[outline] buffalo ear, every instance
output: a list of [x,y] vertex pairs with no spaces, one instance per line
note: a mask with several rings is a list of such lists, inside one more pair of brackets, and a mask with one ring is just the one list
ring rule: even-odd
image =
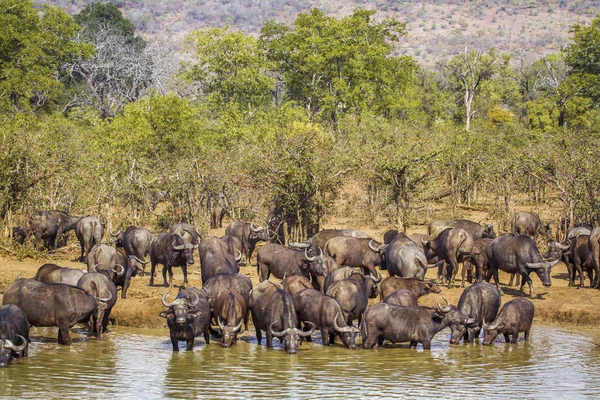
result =
[[172,310],[167,310],[159,313],[159,316],[167,319],[172,317],[173,315],[173,314]]

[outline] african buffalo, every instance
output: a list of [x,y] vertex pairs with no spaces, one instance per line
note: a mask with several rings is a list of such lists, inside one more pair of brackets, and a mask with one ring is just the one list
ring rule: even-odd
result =
[[329,287],[326,294],[335,298],[338,302],[342,310],[344,318],[349,326],[354,320],[358,320],[358,325],[361,325],[362,315],[367,307],[369,299],[373,286],[376,282],[375,278],[371,276],[366,276],[357,272],[353,272],[348,278],[334,282]]
[[224,234],[236,237],[241,241],[243,252],[246,257],[246,264],[250,264],[250,259],[258,241],[269,241],[270,239],[268,227],[257,227],[252,223],[250,223],[235,221],[228,225]]
[[[150,286],[154,285],[154,272],[157,264],[163,264],[162,274],[164,287],[170,287],[172,284],[172,278],[173,276],[172,267],[176,266],[181,267],[184,277],[184,284],[188,284],[187,273],[187,266],[194,263],[193,254],[193,250],[199,246],[190,243],[186,243],[182,237],[176,234],[159,234],[151,244],[150,249],[151,269]],[[169,273],[169,279],[168,284],[166,276],[167,272]]]
[[385,244],[389,244],[400,232],[398,230],[394,229],[393,230],[389,230],[385,232],[383,237],[384,239],[383,243]]
[[[430,240],[422,239],[422,243],[425,249],[431,249],[437,256],[439,260],[437,264],[441,266],[438,272],[438,278],[442,281],[447,280],[448,288],[453,284],[458,270],[458,264],[463,263],[466,258],[471,255],[473,246],[473,240],[472,235],[462,228],[447,228],[440,233],[435,239]],[[446,264],[450,264],[450,270],[446,270]]]
[[[123,248],[128,256],[134,256],[138,259],[145,260],[145,258],[149,253],[150,246],[153,240],[153,235],[145,228],[138,228],[134,226],[129,226],[126,230],[118,232],[114,234],[111,233],[111,236],[116,237],[117,241],[116,245]],[[139,263],[135,260],[134,266],[141,276],[144,276],[146,263]]]
[[592,260],[592,255],[589,243],[589,235],[581,235],[571,240],[570,254],[569,258],[571,262],[568,266],[569,280],[569,286],[574,286],[575,272],[579,275],[580,281],[580,287],[584,287],[583,269],[587,271],[590,282],[590,287],[593,287],[597,284],[598,276],[594,268]]
[[310,322],[313,328],[317,327],[321,330],[322,343],[326,346],[334,343],[336,333],[345,345],[352,349],[356,349],[355,339],[359,332],[357,328],[347,324],[345,320],[343,312],[340,305],[336,299],[330,295],[326,295],[315,289],[306,289],[295,294],[293,300],[298,316],[299,320]]
[[310,288],[314,288],[310,280],[304,276],[298,275],[292,275],[282,280],[281,285],[285,291],[293,297],[297,292]]
[[281,279],[287,276],[300,275],[310,277],[311,281],[316,282],[315,288],[322,290],[325,278],[325,272],[323,266],[323,254],[313,256],[309,256],[306,251],[300,251],[288,248],[282,245],[274,243],[268,243],[259,249],[257,253],[257,271],[261,282],[267,280],[272,273],[276,278]]
[[21,228],[23,227],[13,227],[12,230],[12,237],[16,242],[20,244],[24,244],[26,240],[30,235],[31,231],[29,227]]
[[461,295],[457,308],[466,316],[472,320],[472,323],[468,325],[460,324],[456,324],[449,326],[452,332],[450,342],[452,344],[457,344],[463,337],[465,342],[473,342],[475,338],[479,337],[483,324],[483,320],[492,321],[496,316],[500,307],[501,295],[497,287],[486,282],[481,282],[472,285],[465,289]]
[[16,280],[6,291],[3,298],[3,304],[14,304],[21,308],[27,316],[30,325],[40,327],[59,326],[58,344],[71,345],[69,329],[77,323],[87,324],[90,318],[97,308],[95,297],[76,287],[64,284],[47,284],[31,279],[20,278]]
[[517,235],[526,235],[536,237],[540,235],[546,236],[548,239],[552,239],[551,232],[551,223],[543,224],[538,214],[531,212],[520,211],[515,214],[512,221],[511,232]]
[[[600,226],[592,230],[589,236],[588,240],[590,252],[591,264],[597,278],[600,274]],[[600,279],[596,278],[596,287],[599,287],[600,283]]]
[[385,303],[379,303],[369,307],[365,313],[362,326],[363,347],[367,349],[378,348],[381,339],[394,343],[403,342],[410,342],[410,347],[415,348],[418,343],[422,343],[424,350],[430,350],[432,339],[436,333],[451,325],[460,324],[467,324],[472,322],[453,305],[449,305],[446,300],[446,306],[442,307],[439,303],[435,309],[421,306],[411,307],[402,307]]
[[122,288],[121,298],[125,299],[131,281],[131,277],[136,275],[135,263],[146,264],[151,261],[144,261],[132,255],[126,255],[125,249],[116,249],[105,244],[93,247],[88,256],[88,272],[103,272],[107,273],[110,279],[114,282],[116,286]]
[[38,270],[34,278],[37,281],[49,284],[56,283],[62,283],[76,286],[78,281],[85,273],[85,271],[60,266],[53,264],[43,264]]
[[487,224],[483,225],[469,220],[438,220],[432,222],[428,227],[428,235],[431,237],[435,237],[448,228],[461,228],[470,233],[474,240],[486,238],[494,239],[496,235],[493,228],[493,224]]
[[488,283],[493,275],[497,287],[499,282],[498,277],[498,268],[509,273],[519,273],[522,278],[520,289],[522,295],[525,283],[529,284],[530,292],[530,296],[533,297],[534,293],[529,275],[534,270],[542,282],[544,286],[551,286],[550,269],[558,263],[559,259],[551,261],[544,261],[541,256],[535,242],[528,236],[512,236],[509,235],[496,238],[487,246],[486,253],[489,264],[489,268],[486,280]]
[[[462,271],[462,281],[464,284],[465,274],[472,275],[472,266],[475,266],[475,282],[482,282],[487,273],[488,266],[488,262],[486,250],[488,245],[494,240],[492,239],[486,238],[484,239],[478,239],[474,240],[473,245],[472,253],[468,261],[465,259],[465,267]],[[468,281],[472,283],[472,279],[467,278]]]
[[[249,277],[239,274],[218,274],[205,282],[202,290],[206,293],[209,304],[212,308],[214,300],[218,297],[220,293],[229,289],[235,290],[239,294],[242,296],[246,305],[248,305],[250,301],[250,293],[252,290],[252,283]],[[245,326],[245,330],[248,330],[249,309],[247,308],[244,318]]]
[[60,211],[54,210],[48,211],[41,211],[29,217],[30,228],[35,238],[34,240],[34,244],[37,248],[41,239],[46,239],[51,246],[51,249],[56,249],[59,247],[59,243],[63,234],[74,229],[77,223],[82,217],[72,216]]
[[225,289],[213,300],[212,309],[212,316],[217,320],[221,334],[220,338],[222,347],[228,347],[232,344],[235,344],[244,319],[247,313],[247,305],[245,299],[234,289]]
[[5,367],[14,359],[20,357],[26,357],[28,354],[29,332],[29,325],[26,314],[16,305],[9,304],[0,306],[0,367]]
[[173,235],[177,235],[181,236],[186,244],[190,244],[197,245],[200,240],[200,236],[196,230],[195,227],[187,223],[178,223],[172,226],[169,233]]
[[224,235],[218,238],[225,243],[229,252],[234,256],[237,258],[237,257],[241,257],[242,251],[242,244],[241,240],[236,237],[228,235]]
[[320,231],[314,235],[309,239],[307,244],[295,244],[299,247],[309,247],[312,254],[317,254],[319,248],[324,249],[327,242],[331,239],[335,237],[343,237],[366,238],[370,238],[370,236],[363,232],[359,230],[343,229],[325,229]]
[[390,276],[396,276],[408,278],[416,278],[422,280],[427,272],[428,265],[428,261],[424,252],[414,241],[410,239],[403,233],[399,233],[390,243],[376,247],[372,245],[372,241],[369,242],[369,246],[372,251],[379,253],[385,257],[387,270]]
[[431,293],[440,293],[441,291],[437,284],[431,281],[424,281],[413,278],[388,277],[383,280],[380,285],[380,297],[381,301],[397,290],[406,289],[410,290],[417,299],[422,296]]
[[334,259],[337,264],[353,267],[361,267],[367,275],[367,273],[380,278],[380,274],[376,271],[376,266],[380,266],[382,261],[379,252],[373,250],[374,246],[379,246],[379,243],[375,242],[371,239],[367,238],[357,238],[345,236],[339,236],[331,239],[327,242],[324,249],[324,253]]
[[75,230],[76,236],[80,243],[81,251],[81,255],[78,261],[85,262],[86,258],[89,252],[94,245],[101,243],[102,238],[104,235],[104,225],[97,217],[87,216],[82,218],[76,223]]
[[194,288],[188,289],[181,289],[173,302],[167,303],[165,299],[169,291],[167,291],[161,298],[162,304],[169,309],[161,312],[159,316],[167,319],[167,324],[169,328],[173,352],[179,351],[179,341],[186,341],[186,350],[192,352],[195,338],[203,334],[207,345],[210,341],[209,329],[211,317],[210,308],[206,298],[199,293],[198,289]]
[[239,271],[238,261],[241,260],[241,256],[237,259],[229,253],[226,244],[215,236],[210,236],[203,239],[199,245],[199,253],[201,268],[201,274],[202,282],[205,283],[213,277],[219,274],[237,274]]
[[526,342],[529,338],[529,332],[533,321],[534,313],[534,305],[530,300],[523,298],[515,298],[504,305],[493,322],[487,324],[483,323],[484,337],[483,344],[488,345],[492,343],[500,332],[503,334],[506,342],[509,342],[509,335],[512,335],[510,343],[516,344],[518,340],[518,336],[519,332],[524,332],[524,339]]
[[95,272],[83,274],[76,286],[96,298],[97,309],[89,320],[89,324],[88,335],[95,334],[100,340],[103,333],[107,332],[107,327],[110,314],[112,309],[116,303],[117,299],[117,287],[109,277],[107,273]]
[[258,344],[262,341],[262,331],[266,331],[266,344],[268,348],[273,347],[273,337],[278,337],[284,344],[286,351],[290,354],[297,354],[300,337],[309,337],[314,329],[314,325],[310,331],[304,332],[298,329],[298,319],[292,297],[279,286],[269,281],[264,281],[251,291],[249,307],[251,311]]
[[401,289],[392,293],[385,298],[383,302],[389,304],[405,307],[409,307],[418,306],[417,298],[410,290],[406,289]]

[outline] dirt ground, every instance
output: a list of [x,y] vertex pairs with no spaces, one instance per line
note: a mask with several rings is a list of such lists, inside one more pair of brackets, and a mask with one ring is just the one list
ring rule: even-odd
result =
[[[567,271],[565,264],[561,263],[552,269],[552,287],[544,287],[535,273],[531,275],[533,282],[536,298],[532,299],[535,305],[535,319],[537,323],[552,324],[567,327],[579,326],[600,327],[600,290],[585,288],[568,287]],[[112,313],[115,325],[150,328],[165,328],[167,323],[157,315],[164,309],[161,303],[161,297],[168,289],[161,286],[149,287],[148,264],[146,276],[133,277],[127,299],[119,299]],[[48,256],[47,259],[19,261],[0,257],[0,294],[18,277],[33,277],[40,266],[48,261],[63,266],[85,269],[85,265],[75,261],[80,253],[77,245]],[[518,288],[506,286],[508,282],[508,275],[501,273],[502,304],[519,295]],[[201,287],[199,260],[196,253],[194,265],[190,266],[188,279],[191,286]],[[449,289],[443,286],[441,296],[446,298],[453,304],[457,304],[463,289],[457,287]],[[180,268],[174,268],[174,286],[167,298],[171,301],[176,295],[178,286],[183,283],[183,276]],[[241,273],[250,277],[254,285],[258,283],[255,255],[252,265],[241,268]],[[379,227],[362,227],[364,231],[376,238],[381,239],[387,228]],[[422,305],[434,305],[440,295],[426,295],[419,300]],[[427,227],[417,227],[408,233],[416,232],[425,233]],[[436,269],[429,269],[427,278],[434,278]],[[224,229],[211,231],[211,234],[219,236],[224,233]],[[342,228],[341,221],[328,226]],[[383,272],[383,276],[387,277],[387,272]],[[158,282],[163,280],[159,275]]]

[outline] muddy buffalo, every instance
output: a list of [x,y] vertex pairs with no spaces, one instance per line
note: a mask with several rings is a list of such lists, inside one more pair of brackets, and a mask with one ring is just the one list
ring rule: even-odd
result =
[[346,279],[340,280],[335,282],[330,285],[326,293],[336,299],[340,305],[345,319],[348,325],[352,325],[353,320],[358,320],[358,326],[361,322],[363,313],[367,308],[369,297],[372,292],[373,285],[377,283],[375,278],[371,276],[365,276],[357,272],[355,272]]
[[7,304],[0,307],[0,367],[6,367],[14,358],[24,357],[28,355],[29,332],[29,325],[26,314],[17,305]]
[[[458,271],[458,264],[463,262],[472,254],[473,244],[473,239],[472,235],[462,228],[448,228],[443,231],[434,239],[430,240],[422,239],[422,243],[425,249],[430,249],[438,256],[440,268],[438,272],[438,280],[442,281],[447,281],[448,287],[452,286],[455,280],[456,275]],[[446,269],[449,264],[450,269]],[[464,282],[461,284],[464,286]]]
[[[202,290],[206,293],[207,298],[212,311],[213,301],[224,291],[230,289],[234,290],[241,295],[244,300],[246,305],[248,305],[250,301],[250,293],[252,290],[252,283],[249,277],[239,274],[218,274],[207,281],[204,285]],[[247,308],[244,318],[245,325],[245,329],[248,330],[249,309]]]
[[124,249],[117,249],[111,246],[104,244],[93,247],[88,256],[88,272],[102,272],[108,274],[109,278],[114,282],[116,286],[121,288],[121,298],[125,300],[132,276],[136,275],[137,271],[134,263],[145,264],[151,262],[142,260],[132,255],[127,255]]
[[313,288],[312,282],[307,278],[303,276],[298,275],[294,275],[285,278],[281,283],[283,289],[293,297],[296,293],[305,289]]
[[406,289],[401,289],[392,293],[384,299],[384,303],[405,307],[409,307],[418,306],[417,298],[410,290]]
[[469,319],[454,306],[447,303],[442,307],[438,301],[437,309],[419,306],[415,307],[402,307],[385,303],[378,303],[368,308],[365,314],[362,326],[363,348],[368,349],[377,348],[384,339],[392,343],[410,342],[410,348],[415,348],[418,343],[422,343],[424,350],[430,350],[432,339],[436,333],[452,325],[470,323]]
[[237,336],[240,331],[245,316],[247,312],[247,305],[245,300],[238,292],[233,289],[226,289],[221,292],[213,302],[212,309],[212,316],[216,319],[221,333],[220,340],[222,347],[228,347],[237,342]]
[[380,276],[375,267],[382,264],[382,260],[378,251],[374,251],[373,248],[377,248],[380,244],[368,238],[358,238],[341,236],[330,239],[325,246],[324,251],[326,255],[331,257],[336,260],[336,264],[353,267],[361,267],[365,274],[370,274],[376,277]]
[[403,233],[399,233],[390,243],[375,247],[372,241],[368,243],[372,251],[379,253],[385,257],[387,270],[390,276],[397,276],[401,277],[423,279],[427,271],[428,265],[428,261],[422,248],[409,238]]
[[510,343],[517,343],[519,332],[524,332],[524,339],[526,342],[529,338],[529,333],[533,321],[534,313],[534,305],[530,300],[523,298],[517,298],[508,302],[504,305],[494,321],[488,324],[484,323],[483,327],[484,333],[484,339],[483,344],[488,345],[492,343],[499,334],[503,334],[507,344],[511,335]]
[[94,272],[83,275],[76,286],[91,295],[95,297],[97,307],[88,324],[88,335],[95,334],[100,340],[102,337],[102,333],[106,333],[110,314],[117,300],[117,287],[112,281],[106,273],[98,272]]
[[210,341],[209,329],[211,317],[210,309],[207,299],[195,288],[181,289],[175,300],[167,303],[166,298],[168,291],[161,297],[162,304],[169,309],[161,312],[159,316],[166,318],[170,333],[173,350],[175,352],[179,351],[179,341],[186,341],[186,351],[192,351],[194,344],[195,338],[203,334],[207,345]]
[[311,335],[314,327],[308,331],[304,332],[298,329],[298,319],[294,304],[291,296],[280,287],[268,281],[264,281],[253,289],[251,293],[249,306],[251,311],[254,324],[256,330],[257,342],[260,344],[262,340],[262,331],[266,331],[266,346],[269,348],[273,347],[273,337],[278,337],[285,347],[286,351],[290,354],[297,354],[300,337],[306,337]]
[[484,321],[493,321],[497,315],[500,305],[501,299],[501,295],[499,291],[495,286],[485,282],[480,282],[472,285],[465,289],[461,295],[457,308],[466,316],[471,319],[470,325],[456,324],[449,326],[452,332],[450,342],[452,344],[457,344],[463,337],[465,342],[472,342],[479,337]]
[[49,211],[41,211],[36,214],[31,215],[29,218],[30,227],[31,231],[34,236],[34,244],[37,248],[41,239],[45,239],[50,245],[52,249],[57,249],[63,234],[71,230],[75,229],[77,222],[83,217],[73,216],[63,212],[55,210],[51,210]]

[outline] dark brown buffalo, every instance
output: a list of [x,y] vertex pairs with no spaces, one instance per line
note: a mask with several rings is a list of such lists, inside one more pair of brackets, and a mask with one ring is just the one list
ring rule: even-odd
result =
[[73,286],[77,286],[77,283],[81,277],[85,274],[85,271],[65,267],[61,267],[55,264],[43,264],[38,270],[34,278],[37,281],[49,284],[54,283],[59,283],[68,284]]
[[[592,230],[588,238],[589,242],[590,255],[591,261],[591,265],[597,278],[600,275],[600,226]],[[600,287],[600,279],[596,278],[596,283],[595,287]]]
[[299,320],[311,322],[314,327],[320,328],[323,345],[327,346],[334,343],[336,334],[343,342],[348,348],[356,349],[355,339],[359,332],[357,328],[347,324],[344,318],[343,312],[340,305],[336,299],[330,295],[326,295],[315,289],[306,289],[295,294],[293,298],[294,305],[298,314]]
[[[458,269],[458,264],[463,263],[465,259],[471,255],[473,247],[473,240],[472,235],[462,228],[447,228],[438,235],[435,239],[429,240],[422,239],[422,243],[425,249],[430,249],[438,256],[440,268],[438,272],[438,278],[441,282],[446,281],[449,287],[453,286]],[[446,269],[448,264],[450,269]]]
[[88,333],[95,334],[100,340],[103,333],[108,332],[107,326],[110,314],[112,309],[116,303],[117,299],[117,287],[112,281],[107,273],[97,272],[93,272],[84,274],[79,281],[76,286],[96,298],[97,309],[89,320],[88,328]]
[[486,238],[484,239],[478,239],[474,240],[472,253],[468,261],[464,261],[464,266],[462,270],[462,281],[461,286],[464,286],[465,277],[471,284],[473,281],[472,276],[473,274],[472,267],[475,267],[474,275],[475,277],[475,282],[482,282],[487,273],[488,266],[488,262],[486,250],[488,245],[494,240],[492,239]]
[[440,293],[441,291],[437,284],[431,281],[424,281],[412,278],[388,277],[383,280],[380,285],[380,297],[381,301],[397,290],[406,289],[412,292],[417,299],[422,296],[431,293]]
[[30,235],[31,231],[29,227],[21,228],[23,227],[13,227],[12,230],[12,237],[16,242],[20,244],[24,244],[27,239]]
[[355,272],[346,279],[340,280],[335,282],[330,285],[326,293],[336,299],[340,305],[343,313],[344,318],[348,325],[352,325],[353,320],[358,320],[358,325],[360,326],[363,314],[367,307],[372,288],[375,282],[375,278],[371,276],[365,276],[359,272]]
[[228,235],[224,235],[219,238],[219,239],[225,243],[229,252],[234,256],[240,260],[241,260],[242,252],[242,244],[241,240],[236,237]]
[[228,347],[232,344],[235,344],[244,319],[247,313],[247,307],[245,299],[237,292],[233,289],[225,289],[214,300],[212,306],[212,312],[213,318],[217,320],[221,332],[220,339],[222,347]]
[[439,220],[431,223],[428,227],[428,235],[431,237],[435,237],[448,228],[461,228],[470,233],[474,240],[486,238],[494,239],[496,235],[493,228],[493,224],[488,224],[482,225],[479,223],[467,220]]
[[[199,246],[190,243],[186,243],[182,237],[176,234],[159,234],[151,244],[150,250],[151,268],[150,286],[154,285],[154,272],[157,264],[163,264],[162,274],[164,287],[168,287],[172,286],[172,280],[173,274],[172,269],[174,266],[182,268],[184,279],[184,284],[188,284],[187,273],[187,266],[194,264],[193,250]],[[168,283],[166,277],[167,271],[169,275]]]
[[186,244],[198,245],[200,240],[200,236],[196,230],[195,227],[187,223],[178,223],[172,226],[169,233],[173,235],[177,235],[181,236]]
[[34,245],[37,247],[42,239],[46,240],[50,246],[51,249],[58,249],[62,234],[74,229],[75,229],[77,222],[83,217],[72,216],[63,212],[55,210],[51,210],[49,211],[41,211],[29,217],[30,228],[32,233],[34,236]]
[[381,265],[381,257],[379,253],[373,250],[371,246],[376,247],[380,244],[368,238],[359,238],[340,236],[329,240],[325,246],[324,253],[332,258],[340,265],[354,267],[361,267],[365,274],[370,274],[376,277],[380,277],[380,275],[375,268]]
[[472,321],[469,325],[459,324],[451,325],[450,328],[452,332],[450,342],[452,344],[457,344],[463,337],[465,342],[473,342],[475,338],[479,337],[484,321],[492,321],[497,316],[501,301],[501,295],[499,291],[495,286],[485,282],[481,282],[472,285],[465,289],[461,295],[457,308]]
[[[213,300],[218,297],[220,293],[229,289],[234,290],[241,295],[244,300],[246,305],[248,305],[250,301],[250,293],[252,290],[252,283],[249,277],[239,274],[219,274],[208,280],[204,285],[202,290],[206,293],[208,301],[212,311]],[[245,330],[248,330],[249,309],[248,308],[244,317],[245,326]]]
[[192,352],[195,338],[203,334],[207,345],[210,341],[209,326],[210,326],[211,314],[207,299],[194,287],[189,289],[181,289],[174,301],[169,303],[165,301],[168,291],[162,296],[162,304],[169,309],[158,314],[167,320],[167,324],[169,328],[172,345],[174,352],[179,351],[179,341],[186,341],[186,350]]
[[82,218],[76,223],[75,232],[77,238],[80,244],[81,250],[79,261],[85,262],[87,256],[95,244],[100,244],[104,235],[104,225],[97,217],[87,216]]
[[517,343],[519,332],[524,332],[524,339],[526,342],[529,338],[529,333],[533,321],[534,313],[534,306],[532,302],[525,298],[515,298],[504,305],[494,321],[488,324],[483,323],[484,336],[483,345],[490,345],[500,333],[504,335],[505,341],[509,343],[509,336],[512,335],[510,343]]
[[486,249],[489,266],[488,274],[486,278],[488,282],[493,275],[497,287],[499,283],[498,274],[499,269],[509,273],[517,273],[521,275],[522,279],[520,290],[522,295],[525,283],[529,284],[530,292],[530,296],[533,297],[534,293],[529,275],[534,270],[542,282],[544,286],[551,286],[550,269],[558,263],[559,259],[548,261],[543,260],[540,254],[536,244],[530,236],[512,236],[508,235],[496,238]]
[[144,261],[132,255],[126,255],[125,249],[116,249],[105,244],[93,247],[88,256],[88,272],[102,272],[107,273],[110,279],[114,282],[116,286],[122,288],[121,298],[125,300],[128,289],[130,285],[132,276],[136,275],[137,271],[135,267],[135,263],[146,264],[150,261]]
[[454,306],[446,302],[446,306],[442,307],[439,303],[436,309],[421,306],[413,307],[402,307],[385,303],[379,303],[369,307],[365,313],[362,327],[363,347],[367,349],[377,348],[382,340],[387,340],[393,343],[410,342],[410,348],[415,348],[418,343],[422,343],[424,350],[430,350],[432,339],[436,333],[454,324],[466,324],[470,322],[467,317]]
[[27,316],[30,325],[41,327],[59,326],[58,343],[64,345],[71,345],[69,329],[78,323],[87,324],[90,318],[97,308],[95,298],[79,288],[64,284],[47,284],[31,279],[20,278],[16,280],[6,291],[3,298],[3,304],[14,304],[21,308]]
[[243,252],[246,257],[246,264],[250,264],[250,259],[258,241],[269,241],[270,237],[268,227],[256,227],[253,223],[249,223],[237,221],[233,221],[225,230],[225,234],[236,237],[241,241]]
[[[111,236],[116,237],[116,246],[124,248],[126,256],[132,256],[145,261],[146,257],[149,253],[150,247],[153,240],[153,235],[145,228],[140,228],[133,226],[129,226],[126,230],[118,232],[114,234],[111,233]],[[140,263],[134,260],[134,266],[137,272],[142,276],[144,276],[145,270],[145,266],[148,262]]]
[[25,357],[28,355],[29,331],[29,325],[26,314],[16,305],[9,304],[0,306],[0,367],[6,367],[14,358]]
[[[324,288],[324,292],[326,293],[329,287],[335,282],[349,278],[353,274],[357,272],[364,275],[364,274],[360,269],[359,271],[355,270],[351,267],[342,267],[333,271],[326,276]],[[367,281],[369,285],[369,289],[368,293],[370,298],[376,298],[379,294],[379,290],[378,285],[381,281],[381,277]]]
[[259,249],[257,253],[257,270],[260,282],[267,280],[272,273],[276,278],[281,279],[288,276],[299,275],[309,277],[315,284],[315,288],[322,290],[325,278],[325,272],[323,266],[323,254],[313,256],[309,256],[306,249],[302,251],[291,249],[279,244],[273,243],[268,243]]
[[516,213],[513,219],[511,229],[513,234],[520,235],[526,235],[536,237],[540,235],[546,236],[548,239],[552,239],[551,225],[548,223],[544,225],[537,213],[521,211]]
[[385,261],[386,268],[390,276],[397,276],[401,277],[423,279],[427,271],[428,263],[424,250],[403,233],[399,233],[389,244],[385,244],[377,247],[373,246],[372,241],[368,243],[372,251],[378,252]]
[[256,330],[257,341],[259,345],[262,340],[262,331],[266,331],[266,346],[269,348],[273,347],[273,337],[278,337],[285,347],[286,351],[290,354],[296,354],[301,337],[306,337],[310,335],[314,329],[314,325],[310,331],[304,332],[298,329],[298,319],[292,297],[279,286],[269,281],[264,281],[251,291],[249,305],[252,315],[254,325]]
[[237,274],[239,271],[238,261],[242,258],[236,259],[228,250],[226,244],[215,236],[209,236],[201,241],[199,245],[199,253],[201,268],[201,274],[202,282],[205,283],[213,277],[219,274]]
[[395,229],[391,230],[389,230],[385,232],[383,237],[384,239],[383,243],[386,244],[388,244],[398,235],[399,231]]
[[570,254],[569,260],[572,262],[566,266],[568,266],[569,280],[569,286],[574,286],[575,273],[579,274],[580,283],[580,287],[584,287],[584,282],[583,271],[586,270],[590,281],[590,287],[597,285],[598,276],[595,272],[592,260],[592,255],[589,244],[589,235],[581,235],[571,239]]
[[298,275],[294,275],[285,278],[281,283],[283,289],[293,297],[296,293],[305,289],[313,288],[312,282],[307,278],[303,276]]
[[396,291],[392,293],[384,299],[384,303],[391,304],[404,307],[409,307],[418,306],[417,297],[409,290],[405,289],[401,289]]
[[370,238],[370,236],[363,232],[359,230],[343,229],[325,229],[320,231],[314,235],[309,239],[307,244],[303,245],[297,244],[301,247],[308,246],[312,254],[317,254],[319,248],[324,249],[327,242],[331,239],[335,237],[343,237],[366,238]]

